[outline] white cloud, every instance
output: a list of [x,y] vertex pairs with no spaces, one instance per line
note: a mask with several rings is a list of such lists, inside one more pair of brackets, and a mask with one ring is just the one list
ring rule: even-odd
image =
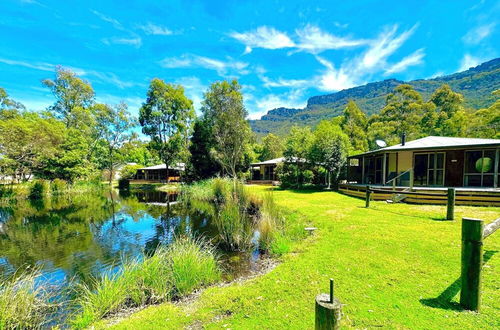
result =
[[220,76],[226,76],[228,73],[247,74],[250,72],[246,69],[248,67],[248,63],[233,60],[229,58],[225,61],[210,58],[196,55],[186,54],[180,57],[176,57],[166,58],[161,61],[160,65],[165,68],[187,68],[189,67],[194,68],[198,67],[216,71]]
[[491,23],[489,24],[481,25],[474,28],[469,31],[463,36],[462,40],[467,44],[474,45],[479,44],[482,40],[486,38],[494,31],[496,24],[497,23]]
[[207,90],[208,86],[202,83],[198,77],[181,77],[174,82],[183,86],[185,90],[186,95],[193,101],[193,105],[196,111],[200,113],[201,106],[203,99],[203,93]]
[[173,31],[165,27],[148,22],[147,24],[139,26],[139,28],[149,35],[172,35]]
[[102,20],[113,25],[116,29],[123,30],[124,30],[124,28],[122,24],[117,20],[113,18],[95,10],[92,10],[91,12]]
[[[287,93],[281,94],[269,94],[263,97],[258,98],[254,105],[246,105],[247,109],[250,109],[248,119],[258,119],[262,116],[266,114],[268,110],[269,110],[281,107],[294,108],[304,108],[306,104],[306,99],[304,99],[304,89],[295,89]],[[252,97],[245,95],[245,99],[252,99]]]
[[260,75],[259,77],[262,81],[263,82],[265,87],[290,87],[294,88],[301,87],[308,85],[310,81],[306,79],[287,79],[279,78],[276,80],[272,80],[264,75]]
[[459,71],[464,71],[476,66],[483,62],[483,59],[476,57],[473,56],[469,54],[465,54],[461,61],[459,69]]
[[332,49],[337,49],[360,46],[367,42],[363,40],[357,40],[335,36],[323,31],[315,25],[308,25],[301,29],[297,29],[296,33],[298,37],[297,48],[313,53],[319,53],[325,50]]
[[407,69],[408,67],[420,64],[423,62],[423,58],[425,57],[424,49],[422,48],[420,49],[419,49],[413,53],[405,57],[400,61],[390,67],[386,70],[384,74],[387,75],[395,73],[401,72]]
[[284,48],[294,47],[294,43],[286,33],[279,31],[272,27],[262,26],[255,30],[242,33],[234,32],[229,35],[246,45],[245,53],[251,52],[253,47],[254,48],[277,49]]
[[323,74],[319,78],[319,84],[317,87],[322,90],[329,91],[336,91],[349,88],[356,86],[356,82],[353,80],[353,76],[347,72],[343,68],[337,69],[333,68],[332,70],[328,70]]
[[55,70],[55,66],[52,64],[40,62],[35,62],[31,63],[23,61],[19,61],[2,58],[0,58],[0,63],[11,65],[21,66],[38,70],[45,71],[49,71],[53,72]]
[[372,69],[385,64],[387,58],[400,48],[405,41],[411,36],[416,29],[418,25],[413,26],[413,27],[397,36],[398,25],[395,25],[390,28],[388,28],[375,39],[370,42],[370,47],[367,52],[363,55],[361,63],[364,69]]
[[142,39],[139,37],[127,38],[114,37],[110,38],[106,38],[102,39],[102,42],[107,45],[114,44],[129,45],[138,48],[142,45]]

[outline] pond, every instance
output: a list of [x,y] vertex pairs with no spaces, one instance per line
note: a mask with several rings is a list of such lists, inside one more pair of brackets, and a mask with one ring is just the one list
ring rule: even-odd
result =
[[[208,239],[214,238],[217,234],[209,219],[201,212],[195,209],[188,210],[176,201],[176,195],[155,191],[138,191],[122,195],[115,191],[103,191],[102,193],[72,194],[56,196],[39,201],[19,200],[13,205],[0,207],[0,277],[28,267],[41,269],[43,283],[62,287],[75,281],[88,281],[106,271],[117,269],[124,259],[141,256],[153,252],[159,244],[167,245],[178,235],[187,234],[204,237]],[[263,256],[256,250],[249,253],[220,253],[225,278],[230,279],[248,274],[258,270]]]

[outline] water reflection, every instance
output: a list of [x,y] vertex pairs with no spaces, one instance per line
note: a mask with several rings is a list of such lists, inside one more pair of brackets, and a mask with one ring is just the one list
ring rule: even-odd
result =
[[[44,278],[53,283],[65,283],[70,279],[86,281],[112,266],[118,266],[123,258],[140,256],[144,253],[151,253],[159,244],[169,244],[176,235],[183,234],[201,235],[210,239],[216,237],[215,229],[210,224],[210,214],[214,211],[204,204],[187,210],[175,202],[177,196],[163,192],[151,191],[134,192],[128,195],[119,194],[115,191],[105,191],[98,193],[61,195],[35,202],[20,200],[12,204],[0,206],[0,275],[5,275],[27,267],[40,267]],[[232,277],[251,271],[260,256],[250,254],[221,255],[228,275]]]

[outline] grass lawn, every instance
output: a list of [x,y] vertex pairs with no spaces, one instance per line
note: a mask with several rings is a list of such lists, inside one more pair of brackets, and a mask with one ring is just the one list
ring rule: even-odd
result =
[[[445,206],[426,206],[373,202],[370,209],[364,209],[364,201],[332,192],[294,191],[276,190],[274,195],[278,203],[307,217],[309,224],[318,228],[315,234],[295,245],[292,252],[284,256],[281,264],[268,274],[240,283],[234,283],[228,286],[207,288],[194,302],[176,304],[168,303],[147,308],[114,325],[118,329],[203,327],[208,328],[255,329],[310,329],[314,327],[314,298],[319,293],[328,291],[329,277],[336,279],[335,295],[344,305],[343,326],[356,328],[481,329],[500,328],[500,240],[500,233],[495,233],[486,240],[484,247],[486,264],[483,273],[482,309],[480,314],[464,311],[459,308],[460,242],[461,221],[442,221],[446,212]],[[488,222],[500,217],[500,208],[456,207],[456,219],[466,216],[484,219]],[[269,187],[250,187],[263,193]],[[97,326],[110,326],[104,322]]]

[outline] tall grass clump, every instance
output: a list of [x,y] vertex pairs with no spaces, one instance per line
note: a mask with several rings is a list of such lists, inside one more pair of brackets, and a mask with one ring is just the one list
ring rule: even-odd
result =
[[36,272],[25,272],[27,273],[16,274],[5,280],[0,283],[0,329],[16,329],[39,328],[43,327],[47,320],[46,316],[51,311],[53,306],[49,305],[49,294],[40,288],[42,286],[35,286],[36,278],[40,275]]
[[219,280],[221,276],[221,272],[218,263],[218,259],[213,247],[209,245],[204,241],[199,239],[194,239],[187,237],[177,238],[174,244],[168,247],[166,253],[169,259],[172,272],[173,285],[175,289],[175,295],[182,296],[193,291],[194,289],[211,284]]
[[260,211],[260,218],[258,223],[259,239],[259,247],[263,250],[270,250],[272,245],[276,240],[282,231],[284,226],[284,216],[281,209],[277,206],[271,193],[267,193],[269,194],[264,195],[262,202],[262,207]]
[[59,195],[64,193],[68,187],[67,183],[65,180],[59,179],[54,179],[51,183],[50,185],[52,194],[55,195]]
[[81,306],[81,310],[72,321],[72,326],[76,328],[84,328],[106,316],[128,307],[139,306],[163,302],[175,297],[179,297],[189,293],[195,289],[212,283],[220,279],[220,272],[217,258],[212,247],[202,241],[187,237],[177,238],[169,247],[161,247],[150,257],[145,257],[141,260],[132,260],[125,262],[121,270],[113,274],[107,274],[89,285],[82,284],[76,303]]

